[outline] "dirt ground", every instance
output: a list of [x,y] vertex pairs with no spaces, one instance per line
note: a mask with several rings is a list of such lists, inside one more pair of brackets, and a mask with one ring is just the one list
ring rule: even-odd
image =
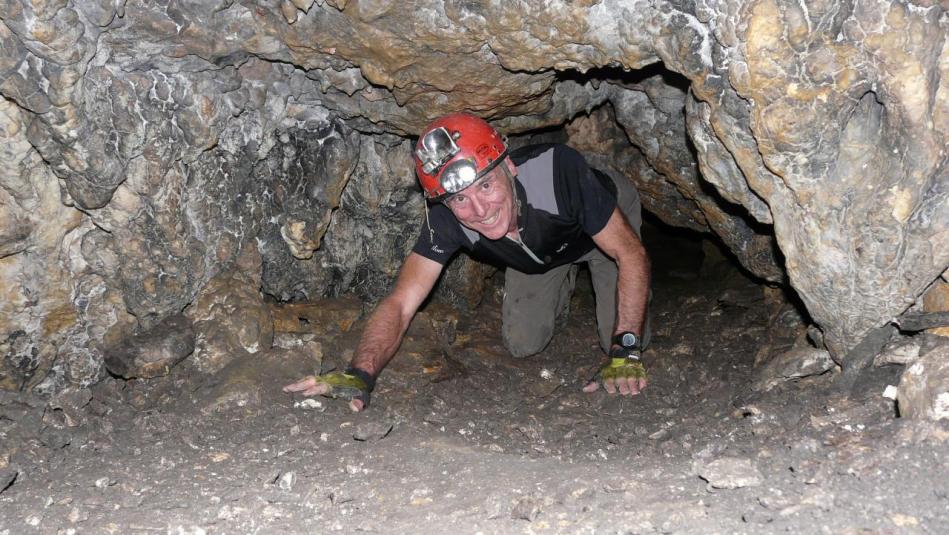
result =
[[[906,421],[881,393],[898,379],[900,367],[875,368],[859,381],[855,395],[834,389],[835,371],[775,383],[769,391],[761,388],[764,363],[804,341],[805,326],[794,307],[784,301],[780,291],[757,285],[726,264],[700,266],[684,249],[654,257],[653,343],[647,354],[651,383],[644,393],[631,399],[579,391],[598,363],[590,291],[581,283],[566,321],[544,354],[515,361],[501,347],[498,297],[492,294],[478,310],[459,316],[453,344],[445,353],[433,328],[416,327],[380,380],[370,410],[354,415],[344,403],[319,397],[311,402],[282,393],[279,387],[314,366],[304,358],[260,355],[233,365],[211,379],[188,374],[186,365],[166,377],[143,381],[106,380],[56,408],[36,397],[5,393],[0,400],[0,534],[49,533],[327,533],[949,533],[949,426]],[[358,325],[349,332],[322,338],[323,370],[345,362],[355,345]]]

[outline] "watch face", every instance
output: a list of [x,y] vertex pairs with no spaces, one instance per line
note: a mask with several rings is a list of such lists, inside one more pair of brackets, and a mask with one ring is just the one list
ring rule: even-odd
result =
[[634,347],[637,343],[637,338],[635,334],[630,332],[620,334],[620,345],[627,348]]

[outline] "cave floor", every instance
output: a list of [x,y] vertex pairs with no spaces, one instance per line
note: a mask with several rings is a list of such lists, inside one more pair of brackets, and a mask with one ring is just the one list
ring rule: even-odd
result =
[[[380,533],[770,533],[949,533],[949,427],[901,420],[880,392],[899,375],[890,368],[873,369],[859,386],[864,395],[843,395],[833,389],[834,372],[781,382],[769,391],[752,390],[762,370],[755,362],[784,351],[803,335],[803,327],[792,308],[736,272],[721,275],[713,285],[688,273],[657,278],[653,304],[655,337],[647,356],[652,381],[642,395],[629,398],[579,391],[596,367],[597,352],[588,294],[577,292],[570,317],[545,353],[519,362],[508,356],[499,342],[499,308],[493,298],[460,322],[447,360],[432,337],[411,335],[380,380],[370,410],[354,415],[342,402],[321,398],[309,406],[279,390],[281,385],[307,370],[307,363],[258,358],[207,382],[181,372],[148,381],[107,380],[92,387],[92,399],[79,410],[45,411],[41,400],[8,395],[1,399],[0,533],[321,533],[334,531]],[[324,364],[344,361],[355,342],[356,330],[324,345]]]

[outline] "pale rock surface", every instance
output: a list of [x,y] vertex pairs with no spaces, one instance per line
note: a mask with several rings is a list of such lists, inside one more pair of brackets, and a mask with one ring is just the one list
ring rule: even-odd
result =
[[179,313],[166,318],[148,330],[127,337],[118,344],[105,350],[104,364],[112,374],[125,378],[138,378],[145,379],[168,375],[172,367],[191,354],[195,348],[195,331],[189,319]]
[[694,468],[697,475],[707,482],[710,489],[735,489],[745,487],[759,486],[763,480],[760,472],[755,466],[751,459],[732,457],[721,457],[707,463],[698,462]]
[[949,343],[943,342],[921,356],[906,367],[900,379],[898,390],[898,401],[901,416],[910,418],[935,421],[949,419]]
[[[944,312],[949,311],[949,282],[944,281],[945,273],[942,278],[937,279],[929,289],[923,296],[923,311],[927,313]],[[949,337],[949,326],[944,326],[935,328],[928,330],[933,334]]]
[[194,356],[190,360],[190,365],[201,372],[210,374],[219,371],[232,360],[245,353],[254,353],[271,349],[274,337],[274,324],[269,306],[264,303],[260,290],[261,257],[252,241],[242,251],[232,269],[219,274],[206,285],[193,306],[188,309],[187,315],[193,322],[196,335]]
[[768,391],[781,383],[789,380],[823,374],[835,368],[836,365],[827,350],[811,347],[801,347],[792,349],[777,355],[756,371],[753,381],[752,388],[759,391]]

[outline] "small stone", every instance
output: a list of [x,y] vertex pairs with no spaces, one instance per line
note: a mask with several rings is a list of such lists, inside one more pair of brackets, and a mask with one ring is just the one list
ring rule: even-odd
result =
[[168,317],[149,330],[131,337],[105,351],[104,362],[109,371],[116,375],[126,378],[152,378],[168,374],[171,368],[195,350],[195,332],[191,321],[182,314],[177,314]]
[[[84,409],[92,399],[92,391],[88,388],[84,388],[78,389],[74,387],[69,387],[56,395],[49,401],[47,415],[51,412],[56,413],[61,412],[64,425],[70,427],[76,427],[82,424],[85,418]],[[44,415],[44,421],[50,423],[48,418]]]
[[664,438],[667,434],[668,436],[669,430],[667,429],[661,429],[649,435],[648,438],[652,440],[658,440]]
[[103,477],[96,480],[94,484],[96,488],[102,489],[114,484],[108,477]]
[[300,408],[304,410],[317,410],[322,411],[324,408],[322,402],[313,398],[308,398],[294,403],[294,408]]
[[287,491],[291,491],[296,479],[296,475],[295,471],[288,471],[280,475],[277,480],[277,486],[282,490]]
[[894,524],[899,527],[912,527],[914,528],[919,526],[919,521],[916,517],[899,513],[893,513],[890,517]]
[[197,526],[178,526],[173,529],[169,528],[167,532],[170,535],[206,535],[207,533],[205,529]]
[[355,499],[353,497],[344,491],[338,490],[334,490],[328,496],[330,500],[333,505],[340,505],[346,503],[351,502]]
[[82,522],[88,519],[88,514],[82,511],[77,507],[73,507],[67,517],[71,523],[75,523]]
[[874,359],[873,363],[876,367],[896,364],[903,365],[907,365],[913,362],[919,357],[922,343],[919,339],[909,338],[887,346]]
[[410,495],[410,505],[417,506],[426,505],[433,502],[432,494],[432,490],[427,488],[415,488]]
[[746,459],[723,457],[704,465],[697,470],[697,475],[708,483],[710,488],[721,489],[733,489],[761,485],[762,476],[750,459]]
[[393,428],[393,424],[390,422],[366,422],[357,426],[356,430],[354,431],[353,438],[358,441],[374,441],[383,439],[390,433]]
[[67,431],[63,429],[58,429],[52,426],[48,426],[41,430],[39,434],[39,438],[42,443],[49,448],[54,450],[64,448],[70,444],[72,439],[71,434]]
[[541,514],[541,505],[539,501],[532,497],[524,497],[515,505],[511,512],[511,518],[525,520],[532,522]]

